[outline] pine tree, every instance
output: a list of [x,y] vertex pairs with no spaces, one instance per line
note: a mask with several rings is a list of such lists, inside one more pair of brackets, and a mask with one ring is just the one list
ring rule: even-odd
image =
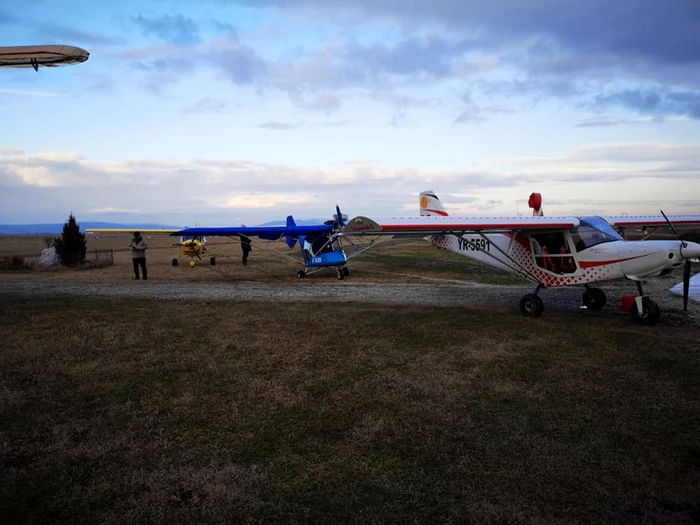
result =
[[71,211],[68,221],[64,225],[62,235],[54,240],[54,245],[62,264],[68,266],[76,266],[82,263],[85,259],[87,248],[87,244],[85,236],[81,231]]

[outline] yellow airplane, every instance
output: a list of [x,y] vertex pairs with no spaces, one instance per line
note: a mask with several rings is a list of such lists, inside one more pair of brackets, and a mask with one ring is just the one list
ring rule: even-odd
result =
[[[202,261],[202,256],[207,253],[207,241],[205,236],[201,235],[185,235],[180,237],[180,241],[170,246],[182,248],[179,257],[172,259],[172,266],[177,266],[180,258],[184,257],[191,258],[190,267],[194,267],[195,263],[195,257]],[[85,229],[86,233],[125,233],[132,234],[137,229]],[[176,232],[181,231],[181,229],[139,229],[140,234],[147,234],[151,235],[163,234],[167,235]],[[215,265],[216,261],[215,256],[210,256],[210,265]]]

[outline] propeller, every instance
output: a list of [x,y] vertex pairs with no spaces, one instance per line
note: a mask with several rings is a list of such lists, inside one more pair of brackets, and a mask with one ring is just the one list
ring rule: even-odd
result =
[[[684,311],[687,311],[689,292],[692,262],[690,258],[684,258],[683,287],[683,307]],[[674,233],[679,239],[681,241],[680,254],[683,258],[683,248],[687,248],[688,245],[662,210],[661,213],[668,224]]]
[[344,216],[341,212],[340,208],[337,204],[336,207],[336,214],[334,218],[337,222],[341,228],[345,226],[347,218],[347,215]]

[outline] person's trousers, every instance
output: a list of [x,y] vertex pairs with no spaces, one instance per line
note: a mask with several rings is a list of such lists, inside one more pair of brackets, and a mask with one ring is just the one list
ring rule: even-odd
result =
[[142,274],[145,281],[147,278],[146,257],[133,257],[133,267],[136,280],[139,279],[139,266],[141,269]]
[[243,265],[246,265],[248,257],[250,251],[244,249],[242,253],[242,261]]

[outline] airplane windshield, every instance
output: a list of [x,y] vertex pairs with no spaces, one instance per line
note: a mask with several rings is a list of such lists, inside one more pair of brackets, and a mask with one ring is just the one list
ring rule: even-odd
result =
[[588,217],[584,218],[580,218],[580,226],[570,232],[577,252],[581,251],[599,244],[623,239],[605,220],[599,217]]

